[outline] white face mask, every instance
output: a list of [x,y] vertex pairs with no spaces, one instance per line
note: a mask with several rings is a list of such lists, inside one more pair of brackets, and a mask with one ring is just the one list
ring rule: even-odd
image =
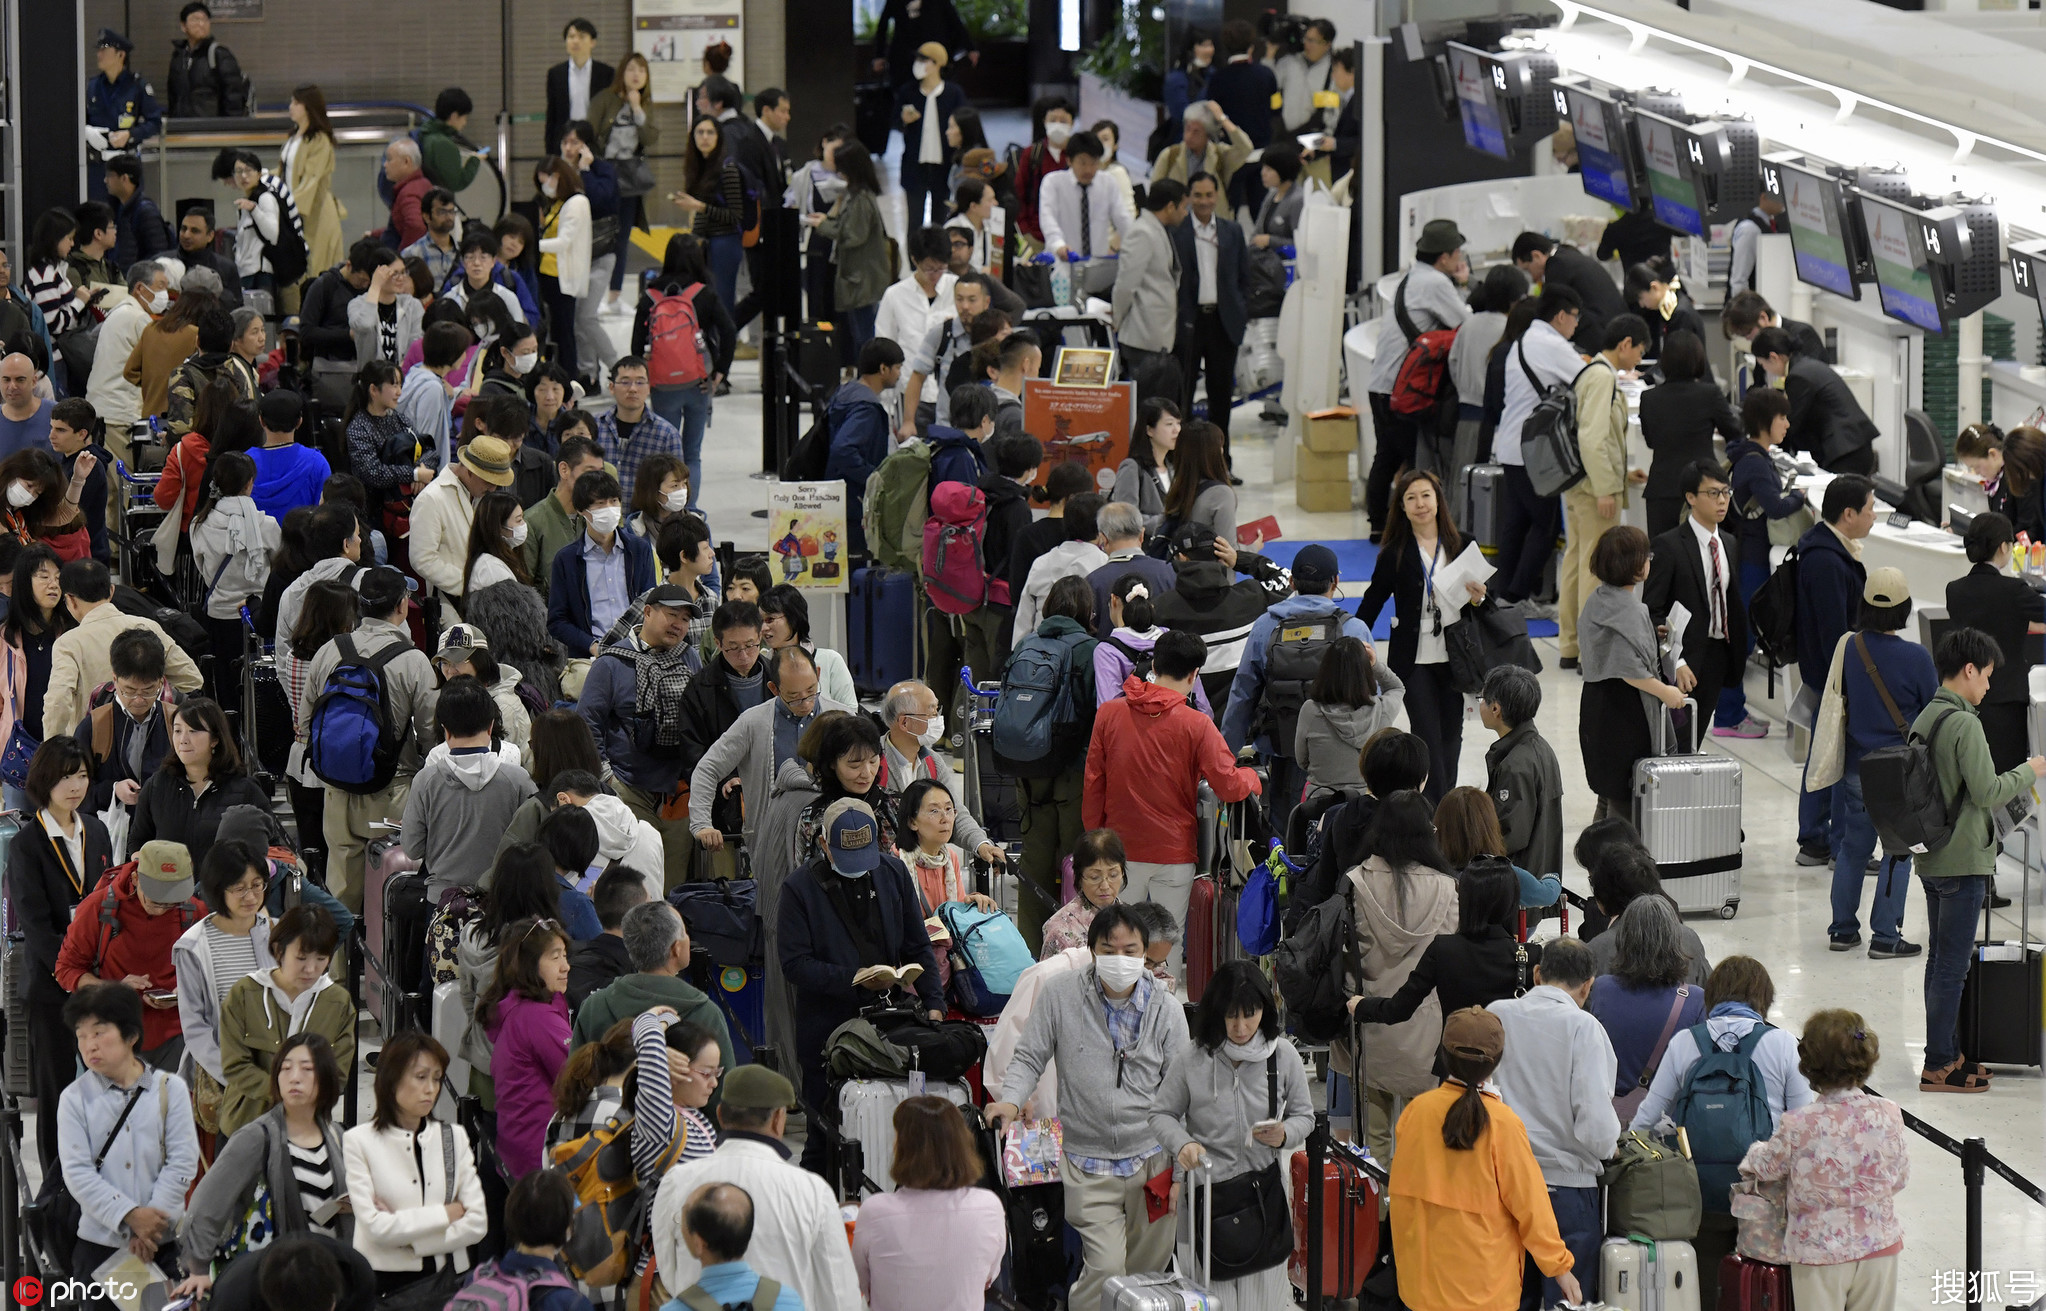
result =
[[1211,65],[1211,59],[1196,57],[1191,61],[1194,68],[1205,68]]
[[1070,136],[1073,130],[1070,124],[1053,121],[1046,125],[1046,138],[1055,145],[1062,146]]
[[851,879],[863,879],[868,877],[869,871],[861,870],[850,870],[839,868],[833,861],[832,866],[834,871],[843,877]]
[[932,70],[931,61],[919,59],[914,62],[912,68],[913,78],[919,82],[929,75]]
[[6,496],[9,505],[17,509],[27,508],[36,501],[36,492],[28,483],[16,480],[8,486]]
[[680,512],[686,509],[689,495],[688,490],[684,488],[666,494],[664,498],[664,507],[670,512]]
[[528,527],[523,521],[510,527],[506,534],[509,544],[514,548],[522,546],[528,538]]
[[622,518],[622,508],[615,506],[609,506],[591,510],[588,514],[588,520],[591,531],[600,536],[614,532],[618,528]]
[[512,356],[512,366],[515,371],[522,375],[531,371],[537,364],[539,357],[538,352],[529,352]]
[[1097,976],[1105,990],[1120,993],[1134,987],[1145,970],[1144,958],[1121,955],[1098,955],[1093,959]]
[[551,177],[541,179],[540,186],[541,195],[552,200],[556,195],[557,189],[557,182]]
[[928,748],[944,735],[945,721],[943,712],[939,709],[929,717],[925,730],[916,736],[921,747]]
[[156,290],[148,306],[149,312],[154,315],[161,315],[166,313],[171,303],[170,297],[167,290]]

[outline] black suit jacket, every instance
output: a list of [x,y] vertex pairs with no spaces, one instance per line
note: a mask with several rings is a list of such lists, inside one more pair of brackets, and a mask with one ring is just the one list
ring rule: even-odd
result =
[[1582,312],[1574,341],[1581,351],[1591,354],[1603,350],[1606,323],[1626,311],[1621,291],[1603,265],[1566,243],[1560,243],[1549,256],[1544,269],[1543,286],[1565,286],[1576,292],[1582,302]]
[[1790,423],[1785,445],[1790,451],[1811,453],[1821,466],[1830,468],[1834,462],[1870,446],[1881,432],[1864,412],[1843,379],[1820,359],[1800,354],[1791,358],[1785,388],[1791,408]]
[[1794,353],[1811,357],[1830,365],[1834,362],[1822,336],[1812,324],[1805,321],[1784,318],[1779,320],[1779,325],[1791,336]]
[[[1226,335],[1233,342],[1241,343],[1248,320],[1245,286],[1247,273],[1247,242],[1240,225],[1218,215],[1215,224],[1217,233],[1216,302]],[[1199,278],[1193,220],[1190,216],[1169,231],[1177,253],[1181,271],[1179,290],[1179,332],[1182,340],[1191,340],[1190,334],[1199,314]]]
[[[1642,598],[1658,627],[1664,624],[1674,603],[1682,603],[1692,615],[1683,637],[1683,650],[1693,653],[1710,641],[1710,610],[1705,565],[1687,512],[1683,523],[1654,539],[1652,547],[1653,560]],[[1739,545],[1733,534],[1722,524],[1718,531],[1727,585],[1726,643],[1735,655],[1746,650],[1746,619],[1739,592]],[[1713,708],[1700,706],[1700,714],[1710,715]]]
[[[549,69],[546,84],[547,103],[545,123],[545,142],[547,153],[551,155],[557,152],[561,136],[569,120],[568,61],[564,60]],[[611,85],[616,73],[612,66],[592,59],[589,91],[592,97],[599,91]]]
[[[1424,571],[1428,561],[1410,539],[1397,549],[1379,551],[1370,584],[1357,607],[1358,618],[1368,626],[1374,625],[1386,602],[1390,599],[1396,612],[1387,664],[1404,679],[1415,666],[1423,605]],[[1444,623],[1454,621],[1457,611],[1469,601],[1460,588],[1457,597],[1439,597]],[[1446,564],[1463,550],[1464,542],[1441,542],[1441,562]]]
[[1740,440],[1743,434],[1740,420],[1716,384],[1707,379],[1664,383],[1644,391],[1639,405],[1642,437],[1653,453],[1644,495],[1651,497],[1673,497],[1681,495],[1681,478],[1684,468],[1694,461],[1714,458],[1712,439],[1715,430],[1730,443]]
[[2029,703],[2028,672],[2023,653],[2029,623],[2046,622],[2046,597],[2021,580],[2000,572],[1988,563],[1977,563],[1968,574],[1948,583],[1946,595],[1948,614],[1954,626],[1980,629],[1995,640],[2003,655],[1993,672],[1985,703]]
[[728,149],[754,184],[761,190],[760,202],[763,206],[778,205],[785,190],[785,180],[780,171],[777,157],[757,121],[742,114],[721,124],[724,139]]

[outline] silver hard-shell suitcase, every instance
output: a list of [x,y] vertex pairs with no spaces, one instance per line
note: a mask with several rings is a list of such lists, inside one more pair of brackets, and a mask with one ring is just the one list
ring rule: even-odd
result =
[[[1669,716],[1659,708],[1650,717],[1657,754],[1636,760],[1633,775],[1633,820],[1643,843],[1659,867],[1665,889],[1684,913],[1716,912],[1721,918],[1733,919],[1739,903],[1742,854],[1742,765],[1732,757],[1693,750],[1679,754],[1671,754]],[[1696,700],[1686,699],[1694,740],[1702,727]]]
[[[896,1139],[893,1117],[896,1110],[911,1094],[907,1080],[863,1080],[846,1080],[838,1092],[839,1133],[861,1145],[865,1176],[885,1192],[895,1190],[891,1171]],[[931,1082],[926,1085],[926,1092],[967,1109],[972,1104],[971,1090],[961,1082]]]
[[1505,466],[1495,463],[1470,464],[1463,472],[1464,499],[1462,524],[1467,534],[1483,549],[1495,549],[1499,544],[1500,508],[1504,500]]
[[1697,1255],[1691,1243],[1679,1240],[1651,1242],[1611,1236],[1601,1246],[1599,1287],[1605,1306],[1615,1311],[1702,1311]]
[[[1196,1209],[1203,1218],[1201,1240],[1196,1249],[1202,1276],[1196,1281],[1186,1273],[1142,1273],[1111,1277],[1104,1285],[1101,1311],[1220,1311],[1221,1303],[1209,1290],[1214,1285],[1210,1273],[1214,1176],[1211,1160],[1205,1159],[1188,1175],[1188,1188],[1194,1188],[1194,1176],[1207,1175],[1208,1205]],[[1171,1218],[1165,1218],[1155,1223],[1175,1223]]]

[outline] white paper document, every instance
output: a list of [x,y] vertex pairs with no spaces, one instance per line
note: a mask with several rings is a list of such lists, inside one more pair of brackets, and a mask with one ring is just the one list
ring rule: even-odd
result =
[[1494,575],[1496,569],[1484,556],[1476,543],[1472,541],[1461,554],[1436,569],[1433,585],[1446,622],[1458,622],[1462,616],[1462,608],[1468,599],[1465,590],[1465,583],[1485,583]]
[[1692,615],[1682,603],[1672,603],[1665,622],[1668,632],[1670,666],[1672,671],[1683,663],[1682,650],[1684,637]]

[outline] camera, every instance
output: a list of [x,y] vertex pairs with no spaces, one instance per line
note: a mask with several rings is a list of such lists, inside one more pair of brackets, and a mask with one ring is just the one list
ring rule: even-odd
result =
[[1266,10],[1259,16],[1258,33],[1261,40],[1276,48],[1279,54],[1298,54],[1302,52],[1305,32],[1312,20],[1307,16]]

